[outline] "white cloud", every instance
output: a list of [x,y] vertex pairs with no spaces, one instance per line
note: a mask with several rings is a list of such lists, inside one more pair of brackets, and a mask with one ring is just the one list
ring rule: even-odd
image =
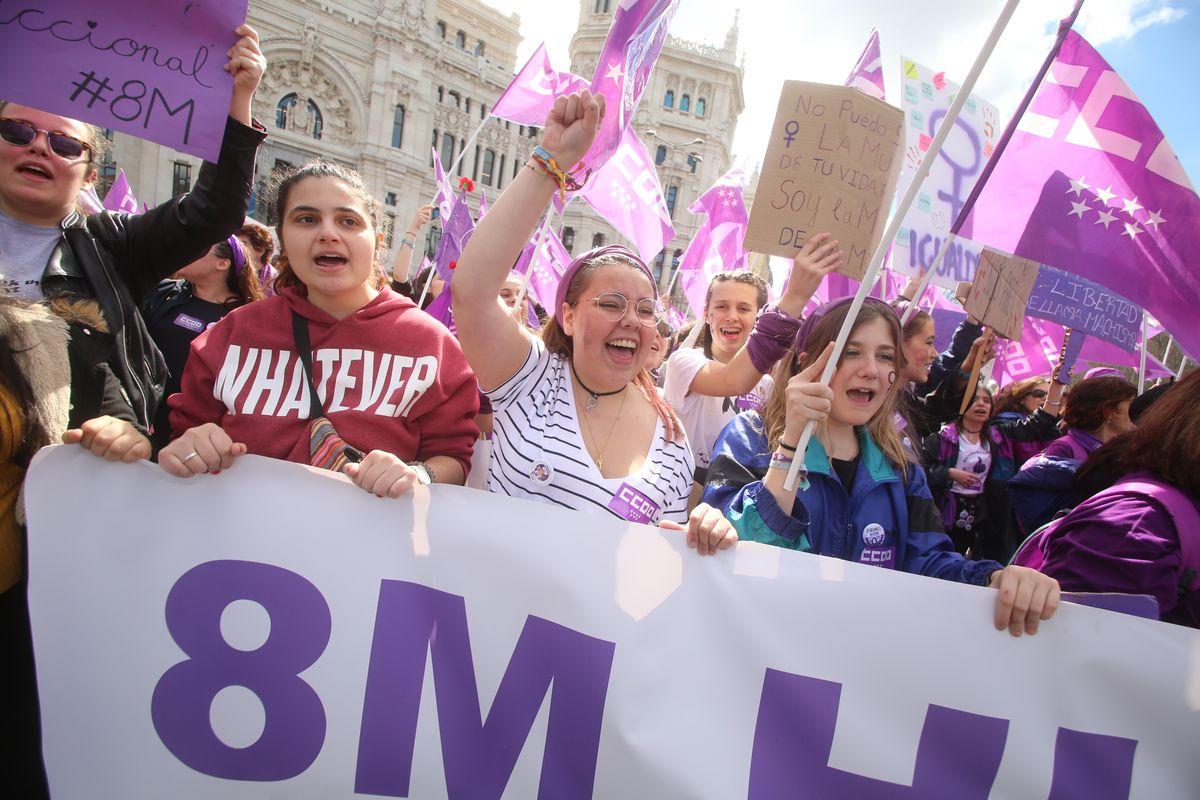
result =
[[[843,83],[873,26],[879,28],[888,97],[898,104],[899,62],[902,55],[944,72],[950,79],[962,82],[1001,8],[1000,0],[952,3],[941,0],[806,0],[743,0],[739,46],[745,55],[745,110],[740,120],[733,148],[739,165],[753,168],[765,146],[784,79]],[[1017,10],[976,87],[976,94],[996,104],[1006,117],[1015,109],[1052,43],[1058,20],[1070,12],[1074,0],[1026,0]],[[1081,13],[1078,28],[1094,45],[1127,40],[1148,27],[1173,23],[1187,14],[1174,0],[1088,0]],[[521,14],[524,41],[520,53],[521,61],[544,40],[557,67],[567,68],[569,43],[577,24],[580,9],[577,3],[546,3],[542,0],[488,0],[495,8]],[[721,44],[733,18],[735,5],[717,0],[682,0],[671,33],[684,39]]]

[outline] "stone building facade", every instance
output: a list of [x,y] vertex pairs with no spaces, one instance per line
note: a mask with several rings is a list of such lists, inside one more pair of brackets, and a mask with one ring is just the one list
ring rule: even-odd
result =
[[[538,130],[486,116],[513,77],[520,38],[520,17],[502,13],[477,0],[249,0],[248,22],[258,30],[269,67],[255,98],[254,114],[270,134],[258,153],[252,215],[267,221],[273,211],[262,202],[272,171],[319,156],[357,169],[385,211],[385,226],[403,229],[417,207],[434,195],[431,149],[436,147],[448,173],[471,177],[476,182],[475,202],[482,191],[495,198],[512,179],[537,141]],[[645,141],[650,152],[660,156],[659,170],[678,233],[667,249],[666,264],[689,242],[698,221],[686,208],[729,167],[734,129],[743,107],[741,67],[736,63],[737,21],[720,49],[669,38],[634,120]],[[103,173],[110,177],[123,168],[140,201],[153,205],[188,189],[197,174],[199,159],[118,132]],[[572,71],[591,76],[614,12],[616,0],[581,0],[578,30],[571,44]],[[570,249],[580,253],[597,240],[614,241],[617,233],[581,203],[571,204],[564,230]],[[432,231],[423,244],[433,247]]]

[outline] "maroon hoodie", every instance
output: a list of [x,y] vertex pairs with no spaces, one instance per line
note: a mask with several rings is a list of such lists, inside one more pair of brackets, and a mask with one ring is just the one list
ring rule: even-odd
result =
[[194,340],[179,392],[169,398],[171,428],[177,434],[207,422],[216,423],[251,453],[306,464],[309,458],[309,390],[293,337],[291,315],[293,309],[307,319],[313,352],[313,378],[326,415],[342,438],[364,453],[381,449],[409,462],[443,454],[457,459],[467,471],[478,431],[473,421],[478,409],[477,381],[454,337],[442,325],[389,288],[345,319],[337,320],[308,302],[306,288],[296,287],[233,311]]

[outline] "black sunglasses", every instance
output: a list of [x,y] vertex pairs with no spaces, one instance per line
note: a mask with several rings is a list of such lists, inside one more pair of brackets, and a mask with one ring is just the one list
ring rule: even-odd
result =
[[1048,391],[1040,389],[1036,389],[1032,391],[1031,390],[1030,395],[1037,399],[1045,399],[1048,395]]
[[90,162],[92,147],[85,142],[62,133],[42,130],[23,120],[5,118],[0,120],[0,137],[7,143],[22,147],[27,146],[33,142],[39,133],[45,133],[51,150],[57,155],[68,160],[77,160],[86,153]]

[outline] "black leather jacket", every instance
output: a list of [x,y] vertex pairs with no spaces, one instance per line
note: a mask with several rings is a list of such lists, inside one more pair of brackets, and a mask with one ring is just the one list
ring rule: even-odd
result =
[[207,248],[233,234],[245,222],[256,150],[266,133],[259,128],[250,128],[231,119],[227,121],[219,162],[202,164],[193,190],[139,215],[105,212],[85,217],[75,212],[62,221],[62,237],[51,255],[41,280],[44,296],[96,299],[113,334],[112,349],[107,360],[141,427],[149,427],[161,397],[166,376],[164,360],[149,335],[138,309],[161,280],[201,256]]

